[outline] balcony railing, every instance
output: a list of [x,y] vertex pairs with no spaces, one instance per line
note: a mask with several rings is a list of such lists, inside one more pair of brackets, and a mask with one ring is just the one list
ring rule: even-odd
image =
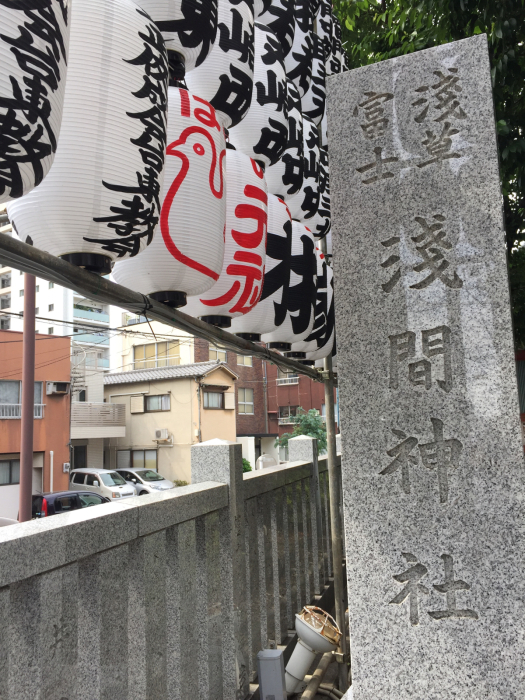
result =
[[284,417],[279,417],[278,421],[279,425],[286,425],[293,424],[293,420],[294,416],[288,416]]
[[[0,419],[21,419],[22,404],[14,404],[0,403]],[[44,412],[44,408],[45,404],[34,404],[34,418],[39,419],[43,418]]]
[[92,311],[84,309],[80,309],[74,306],[74,311],[73,313],[75,318],[81,318],[94,320],[103,323],[109,323],[109,315],[105,313],[96,311]]
[[73,335],[73,340],[78,343],[95,344],[102,346],[109,346],[109,338],[104,334],[99,334],[77,333]]
[[72,427],[86,426],[93,427],[108,427],[112,426],[117,427],[121,427],[125,426],[125,404],[119,404],[99,403],[81,402],[72,402],[71,407],[71,423]]
[[295,377],[291,377],[279,378],[276,380],[277,386],[284,385],[294,385],[299,383],[299,378],[300,377],[296,376]]

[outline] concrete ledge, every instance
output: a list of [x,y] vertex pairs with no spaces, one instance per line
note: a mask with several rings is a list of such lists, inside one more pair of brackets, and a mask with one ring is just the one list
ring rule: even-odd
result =
[[303,462],[292,462],[285,466],[280,465],[252,472],[248,472],[244,474],[244,498],[248,499],[279,488],[303,479],[310,477],[312,472],[312,464]]
[[170,492],[132,498],[118,503],[111,503],[6,527],[0,529],[0,588],[33,576],[55,569],[105,550],[124,544],[141,536],[199,516],[226,506],[228,502],[228,489],[226,485],[213,482],[205,483],[174,489]]

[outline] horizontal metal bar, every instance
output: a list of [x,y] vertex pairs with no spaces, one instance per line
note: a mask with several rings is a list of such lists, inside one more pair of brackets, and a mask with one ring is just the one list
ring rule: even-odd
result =
[[246,340],[169,307],[146,296],[75,266],[48,253],[33,247],[7,234],[0,233],[0,260],[5,264],[73,290],[90,299],[117,306],[187,332],[240,354],[255,356],[281,367],[308,376],[317,381],[322,381],[316,369],[308,367]]

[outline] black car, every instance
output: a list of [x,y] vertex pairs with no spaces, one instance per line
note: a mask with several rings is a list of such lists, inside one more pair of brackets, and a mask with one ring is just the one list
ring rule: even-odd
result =
[[77,491],[63,491],[61,492],[33,495],[32,500],[32,518],[34,519],[71,511],[92,506],[110,502],[109,498],[91,492]]

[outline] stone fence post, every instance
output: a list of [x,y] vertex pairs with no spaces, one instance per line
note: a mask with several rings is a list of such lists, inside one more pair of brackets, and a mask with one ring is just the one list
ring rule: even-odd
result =
[[309,436],[301,435],[288,440],[289,462],[303,461],[312,463],[312,473],[310,481],[310,506],[312,541],[312,547],[311,552],[313,572],[313,580],[315,592],[319,592],[321,584],[325,585],[324,580],[320,581],[320,575],[324,578],[323,574],[324,568],[322,564],[322,518],[320,484],[319,480],[318,449],[317,439]]
[[247,661],[244,656],[248,647],[247,634],[247,610],[246,589],[243,472],[242,465],[242,445],[232,442],[216,439],[192,445],[191,452],[192,483],[212,481],[228,484],[229,488],[229,506],[220,521],[220,554],[222,597],[222,642],[223,700],[244,700],[249,691]]

